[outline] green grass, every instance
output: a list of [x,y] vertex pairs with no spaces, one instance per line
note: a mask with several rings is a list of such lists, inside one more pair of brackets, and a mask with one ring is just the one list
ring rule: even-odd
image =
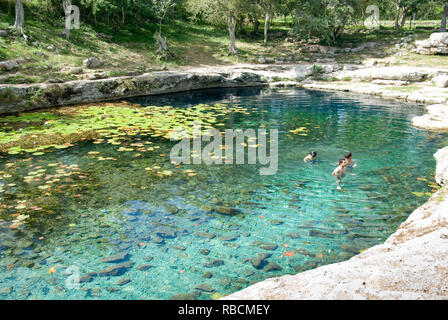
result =
[[[263,45],[263,24],[261,20],[258,34],[253,34],[250,24],[237,34],[238,55],[228,56],[228,34],[226,26],[219,26],[175,20],[164,26],[162,32],[167,37],[170,50],[174,53],[174,57],[164,62],[155,53],[157,48],[154,38],[156,28],[153,24],[126,27],[116,31],[105,25],[94,26],[82,23],[80,30],[72,30],[70,40],[60,35],[63,28],[62,21],[56,23],[29,17],[25,22],[25,33],[31,38],[27,43],[18,35],[10,35],[6,38],[0,38],[0,60],[23,59],[19,69],[6,73],[0,73],[0,83],[12,84],[45,82],[52,78],[67,81],[81,79],[87,79],[90,73],[104,71],[110,76],[134,75],[159,70],[165,67],[179,69],[195,66],[210,66],[243,63],[257,63],[260,57],[280,57],[295,56],[299,60],[311,56],[300,52],[299,44],[284,41],[290,28],[291,18],[274,20],[271,25],[268,45]],[[411,33],[418,38],[427,38],[432,30],[414,28],[410,30],[406,27],[402,30],[394,30],[392,26],[385,25],[379,30],[365,33],[359,25],[348,28],[343,38],[337,45],[344,47],[350,43],[356,46],[360,43],[374,41],[379,43],[378,48],[368,49],[360,53],[345,54],[337,58],[337,62],[348,63],[362,59],[387,57],[393,53],[394,46],[393,41]],[[401,59],[411,64],[424,66],[433,65],[445,65],[448,60],[444,57],[430,57],[416,56]],[[106,63],[97,70],[90,70],[83,67],[83,60],[94,55]],[[13,24],[13,17],[0,13],[0,29],[4,29]],[[74,72],[74,68],[82,67],[82,73]],[[274,37],[279,32],[281,36]]]
[[392,87],[387,87],[384,89],[392,91],[407,92],[411,92],[422,89],[418,86],[390,86]]

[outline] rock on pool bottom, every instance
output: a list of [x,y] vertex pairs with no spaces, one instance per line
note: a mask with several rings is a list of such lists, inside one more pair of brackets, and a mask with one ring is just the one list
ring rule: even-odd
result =
[[[136,156],[137,151],[121,152],[111,145],[84,142],[67,149],[44,154],[30,160],[28,156],[2,156],[0,167],[4,177],[14,168],[14,174],[24,177],[45,168],[47,174],[56,172],[68,182],[66,188],[60,188],[46,211],[25,212],[31,216],[24,228],[12,229],[8,226],[19,215],[0,207],[0,299],[215,299],[270,277],[297,273],[326,264],[345,260],[365,249],[384,241],[412,211],[426,200],[435,187],[432,181],[435,164],[432,154],[448,142],[446,136],[412,128],[410,118],[423,113],[423,108],[364,97],[300,90],[251,89],[211,90],[136,99],[131,100],[144,105],[170,105],[184,109],[200,103],[225,103],[230,109],[244,106],[249,111],[232,115],[221,127],[237,129],[279,129],[279,169],[275,176],[259,176],[259,165],[183,165],[177,174],[159,177],[144,168],[175,171],[167,156],[174,143],[154,137],[130,136],[124,146],[150,141],[160,147],[155,151]],[[346,151],[351,151],[358,166],[344,177],[342,191],[337,190],[331,172]],[[32,199],[35,194],[29,187],[29,194],[17,194],[25,182],[21,179],[7,184],[5,177],[0,182],[2,188],[8,187],[8,198]],[[317,151],[320,161],[313,165],[303,163],[303,158],[312,150]],[[5,193],[0,193],[0,206],[6,203]],[[295,130],[302,127],[308,128],[304,134]]]

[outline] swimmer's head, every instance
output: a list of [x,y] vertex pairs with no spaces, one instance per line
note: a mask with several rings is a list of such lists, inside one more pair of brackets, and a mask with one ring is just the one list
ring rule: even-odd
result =
[[339,160],[339,165],[345,165],[346,163],[346,159],[344,158],[340,159]]
[[345,159],[348,159],[352,157],[352,156],[351,152],[347,152],[345,155]]
[[310,152],[310,154],[314,159],[317,155],[318,154],[314,151],[311,151],[313,152]]

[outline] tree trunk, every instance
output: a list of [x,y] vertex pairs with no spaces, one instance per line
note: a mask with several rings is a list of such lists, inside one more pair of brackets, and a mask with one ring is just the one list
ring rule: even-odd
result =
[[24,22],[24,10],[22,0],[16,0],[15,11],[15,22],[14,27],[16,27],[19,32],[25,39],[26,41],[27,37],[23,32]]
[[229,51],[229,55],[233,54],[237,54],[237,51],[235,43],[235,34],[236,24],[236,20],[235,16],[231,15],[233,16],[228,17],[227,22],[230,40]]
[[399,27],[401,28],[403,27],[405,23],[408,10],[407,8],[403,8],[402,14],[400,20]]
[[259,23],[260,25],[258,18],[256,17],[254,17],[252,22],[253,24],[253,33],[256,34],[258,33],[259,29]]
[[156,33],[155,38],[158,45],[158,49],[156,52],[157,54],[161,54],[168,50],[167,41],[166,37],[162,37],[161,33]]
[[395,17],[394,28],[397,29],[399,28],[399,20],[401,9],[398,3],[397,2],[396,9],[396,13]]
[[268,44],[267,43],[268,38],[268,34],[269,24],[270,16],[269,12],[267,12],[265,17],[264,34],[264,45]]
[[448,1],[445,2],[443,13],[442,16],[441,26],[440,30],[441,32],[445,32],[447,31],[446,27],[448,11]]

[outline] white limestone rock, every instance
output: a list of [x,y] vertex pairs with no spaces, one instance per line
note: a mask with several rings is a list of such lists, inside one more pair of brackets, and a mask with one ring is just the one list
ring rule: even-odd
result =
[[438,150],[434,155],[437,161],[436,172],[436,182],[441,185],[447,184],[448,182],[448,147],[445,147],[445,148]]
[[83,65],[88,68],[97,68],[102,65],[102,63],[98,58],[94,57],[89,57],[83,61]]
[[435,131],[448,131],[448,105],[442,104],[438,104],[434,105],[430,105],[426,107],[428,113],[422,116],[414,117],[412,120],[412,124],[416,127],[423,129]]
[[448,87],[448,76],[444,75],[440,75],[442,76],[437,76],[432,79],[432,82],[438,87],[444,88]]

